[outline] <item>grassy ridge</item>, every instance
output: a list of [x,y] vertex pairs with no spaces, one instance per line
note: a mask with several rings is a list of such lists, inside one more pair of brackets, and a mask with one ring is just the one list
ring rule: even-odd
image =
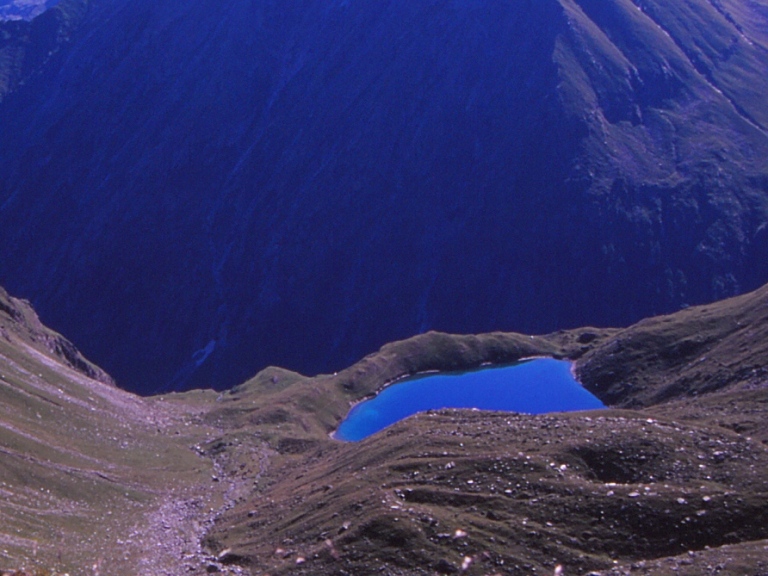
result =
[[626,407],[648,406],[678,398],[695,396],[736,387],[762,386],[768,374],[768,287],[762,287],[755,292],[709,305],[691,308],[672,315],[650,318],[617,333],[608,341],[590,351],[577,364],[578,372],[586,387],[610,405]]

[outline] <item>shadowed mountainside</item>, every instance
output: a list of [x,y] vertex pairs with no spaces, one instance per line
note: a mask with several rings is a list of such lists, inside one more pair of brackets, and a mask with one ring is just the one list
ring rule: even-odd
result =
[[[41,71],[54,54],[69,41],[71,35],[81,22],[88,5],[87,0],[65,0],[57,6],[40,15],[34,14],[43,9],[43,4],[33,3],[21,6],[17,12],[15,4],[0,7],[0,103],[6,94],[21,88],[25,82]],[[5,21],[3,8],[8,13],[19,15],[19,20]],[[36,16],[31,22],[21,20],[32,14]]]
[[[768,303],[768,285],[749,295],[644,321],[626,329],[581,329],[537,337],[500,333],[466,336],[431,333],[388,345],[338,374],[310,377],[271,367],[229,392],[198,391],[142,399],[71,368],[73,352],[61,358],[49,342],[64,339],[40,326],[28,304],[0,294],[0,570],[35,566],[69,574],[201,574],[424,575],[464,573],[471,576],[551,574],[559,563],[567,575],[725,575],[764,574],[768,569],[768,434],[763,426],[768,409],[768,339],[762,337]],[[453,370],[508,363],[534,354],[573,359],[585,385],[613,407],[605,410],[540,416],[457,410],[432,411],[407,419],[359,443],[341,443],[328,436],[353,404],[403,376],[430,370]],[[86,374],[101,374],[83,359]]]
[[[648,315],[753,289],[768,279],[768,116],[763,96],[768,92],[768,19],[764,0],[745,3],[734,0],[522,0],[515,2],[329,1],[91,0],[77,30],[36,39],[31,32],[75,4],[68,0],[29,23],[2,23],[0,131],[0,283],[33,301],[40,314],[110,372],[122,386],[144,392],[193,386],[229,387],[270,363],[309,373],[337,370],[384,343],[430,329],[457,332],[504,330],[539,332],[583,324],[624,325]],[[69,41],[40,50],[55,36]]]

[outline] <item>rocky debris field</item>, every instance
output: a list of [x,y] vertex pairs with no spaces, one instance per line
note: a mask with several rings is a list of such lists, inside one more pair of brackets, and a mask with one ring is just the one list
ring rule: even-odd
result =
[[658,574],[702,575],[712,576],[722,574],[740,574],[752,576],[765,576],[768,572],[768,539],[744,544],[728,545],[713,549],[707,549],[700,551],[690,551],[681,555],[667,558],[647,561],[643,560],[627,565],[618,566],[604,571],[590,573],[594,576],[642,576]]
[[[680,566],[693,566],[690,558],[704,558],[723,545],[768,539],[768,451],[764,444],[723,429],[685,425],[644,414],[615,411],[544,416],[444,411],[419,415],[359,444],[317,446],[300,455],[285,455],[269,476],[271,483],[259,488],[227,512],[208,536],[213,549],[228,549],[228,556],[259,574],[369,574],[372,566],[388,574],[549,574],[560,564],[567,573],[582,574],[645,561],[649,571],[668,565],[650,559],[681,556]],[[729,553],[740,559],[740,547]]]

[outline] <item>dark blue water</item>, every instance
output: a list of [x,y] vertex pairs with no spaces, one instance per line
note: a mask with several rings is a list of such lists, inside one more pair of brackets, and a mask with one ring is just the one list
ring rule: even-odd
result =
[[335,433],[335,438],[347,441],[359,441],[415,413],[432,409],[449,408],[473,408],[534,414],[593,409],[605,407],[600,400],[582,387],[573,377],[570,370],[571,362],[548,359],[531,360],[500,368],[492,368],[460,373],[446,373],[413,377],[386,388],[375,397],[359,404],[353,408]]

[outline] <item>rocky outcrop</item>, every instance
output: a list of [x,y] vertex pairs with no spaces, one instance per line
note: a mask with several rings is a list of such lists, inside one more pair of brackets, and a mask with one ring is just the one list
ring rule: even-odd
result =
[[48,2],[47,5],[58,4],[45,11],[46,3],[26,3],[16,6],[12,3],[6,6],[0,6],[0,103],[7,94],[16,90],[37,74],[41,73],[51,58],[70,38],[82,20],[89,4],[88,0],[64,0],[60,2]]
[[56,4],[60,0],[4,0],[0,4],[0,21],[19,20],[30,20],[44,12],[48,8]]
[[11,297],[0,286],[0,337],[11,343],[23,342],[46,354],[50,354],[67,366],[94,380],[104,383],[114,385],[112,378],[104,371],[86,359],[71,342],[59,334],[49,329],[42,324],[29,302]]

